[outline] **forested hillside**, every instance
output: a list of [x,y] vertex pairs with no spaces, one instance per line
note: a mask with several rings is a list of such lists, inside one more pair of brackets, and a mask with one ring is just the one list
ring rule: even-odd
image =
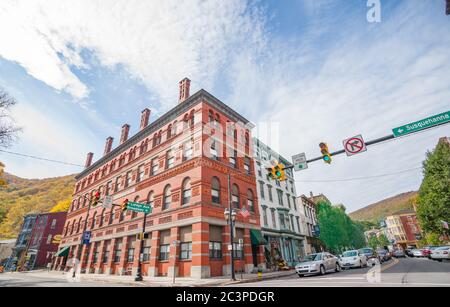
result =
[[70,199],[73,191],[75,180],[73,175],[52,178],[40,179],[25,179],[9,174],[5,173],[3,177],[7,182],[7,187],[0,187],[0,239],[15,238],[19,230],[23,216],[30,213],[38,213],[47,212],[53,209],[53,211],[64,211],[70,203]]

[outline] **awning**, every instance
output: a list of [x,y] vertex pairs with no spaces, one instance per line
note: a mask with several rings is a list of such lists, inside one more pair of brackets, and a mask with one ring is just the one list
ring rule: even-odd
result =
[[266,245],[267,243],[267,242],[264,238],[260,230],[252,229],[250,229],[250,236],[252,245]]
[[55,255],[57,257],[67,257],[69,254],[70,246],[67,246],[58,251]]

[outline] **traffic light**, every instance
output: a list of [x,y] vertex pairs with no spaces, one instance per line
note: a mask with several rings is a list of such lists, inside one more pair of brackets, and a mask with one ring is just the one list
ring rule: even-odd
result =
[[100,193],[101,192],[97,191],[94,196],[92,201],[92,205],[93,207],[97,206],[100,200]]
[[122,212],[127,210],[129,200],[128,202],[128,199],[126,199],[122,202],[121,207]]
[[322,141],[319,145],[319,147],[320,147],[324,162],[330,164],[332,161],[330,152],[329,152],[327,144],[323,142]]
[[282,181],[286,180],[284,168],[286,167],[281,163],[279,163],[274,166],[270,168],[268,168],[269,174],[272,179],[276,179],[280,181]]

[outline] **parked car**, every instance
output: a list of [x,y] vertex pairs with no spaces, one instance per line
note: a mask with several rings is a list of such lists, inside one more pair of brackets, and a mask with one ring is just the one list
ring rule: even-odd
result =
[[403,249],[397,249],[393,251],[392,256],[396,258],[405,258],[406,256],[405,250],[404,252]]
[[413,257],[424,257],[424,255],[421,249],[414,249],[410,252],[412,252]]
[[432,260],[436,260],[441,262],[444,260],[450,260],[450,246],[441,246],[443,247],[439,247],[433,250],[430,256],[430,257]]
[[377,249],[376,252],[378,255],[378,259],[379,257],[380,262],[384,262],[390,260],[392,258],[390,252],[388,250],[380,248],[381,249]]
[[339,263],[342,269],[343,268],[354,268],[356,267],[361,268],[367,266],[367,259],[365,255],[357,250],[348,250],[350,251],[345,251],[339,258]]
[[439,247],[440,246],[425,246],[422,250],[422,252],[425,258],[426,257],[427,257],[431,259],[430,256],[433,251]]
[[328,272],[334,271],[335,272],[339,272],[341,269],[338,258],[331,254],[326,252],[321,253],[308,254],[305,258],[301,259],[300,263],[295,266],[295,269],[299,277],[302,277],[306,275],[318,275],[316,274],[324,275]]

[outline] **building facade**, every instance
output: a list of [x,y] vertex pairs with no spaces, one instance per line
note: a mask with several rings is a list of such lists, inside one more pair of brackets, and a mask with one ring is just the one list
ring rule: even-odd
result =
[[45,267],[52,262],[56,252],[57,252],[67,213],[65,212],[56,212],[54,213],[33,214],[25,216],[19,235],[10,258],[7,265],[8,269],[14,269],[18,267],[22,270],[31,270]]
[[12,252],[16,242],[16,239],[11,239],[9,240],[4,240],[0,241],[0,267],[5,267],[8,261],[8,259],[10,259]]
[[418,247],[418,242],[422,239],[421,230],[416,214],[415,210],[403,210],[386,217],[385,223],[386,221],[387,235],[388,239],[392,240],[394,245],[398,247],[406,248],[410,246]]
[[316,210],[317,204],[314,200],[316,197],[311,193],[309,198],[303,195],[297,198],[300,207],[303,212],[304,219],[303,222],[305,230],[306,240],[306,250],[307,254],[312,253],[320,252],[324,250],[320,240],[319,241],[320,231],[317,218],[317,214]]
[[[230,228],[223,213],[231,201],[236,214],[234,243],[235,269],[247,272],[264,265],[262,242],[258,242],[260,231],[258,204],[251,146],[251,123],[238,113],[204,90],[189,96],[190,79],[184,78],[179,85],[179,104],[156,120],[149,124],[150,109],[146,109],[142,112],[139,132],[128,139],[129,125],[123,125],[119,146],[112,150],[113,137],[107,139],[103,157],[92,164],[93,154],[88,154],[85,170],[76,176],[77,180],[59,251],[68,250],[67,257],[58,257],[55,267],[62,267],[68,256],[80,259],[82,273],[125,274],[135,274],[139,263],[139,250],[143,243],[142,270],[144,276],[186,276],[196,278],[226,275],[231,273]],[[153,211],[145,218],[146,232],[144,241],[135,236],[143,231],[144,214],[128,211],[123,212],[116,205],[110,209],[99,206],[92,208],[89,201],[98,190],[102,198],[106,195],[112,196],[115,205],[127,200],[151,204]],[[83,230],[91,231],[90,244],[80,245]],[[247,209],[249,215],[240,214],[243,208]]]
[[257,138],[253,138],[254,159],[255,163],[258,196],[259,200],[260,222],[263,235],[267,243],[265,246],[265,258],[267,267],[276,268],[278,259],[282,259],[286,261],[289,266],[293,266],[305,255],[306,249],[306,240],[305,233],[306,229],[302,228],[302,221],[301,210],[298,205],[295,184],[292,169],[285,170],[286,180],[281,182],[270,178],[266,168],[272,159],[274,159],[288,167],[292,164]]

